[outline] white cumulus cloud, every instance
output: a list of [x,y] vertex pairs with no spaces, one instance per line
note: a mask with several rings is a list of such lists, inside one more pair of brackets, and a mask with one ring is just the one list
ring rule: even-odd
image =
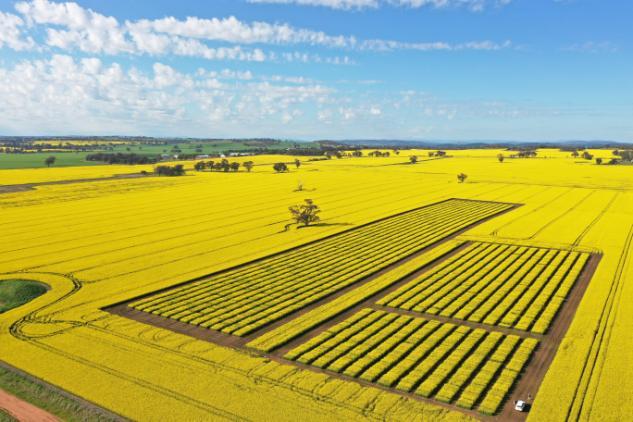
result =
[[23,30],[25,23],[19,16],[8,13],[0,12],[0,48],[6,46],[14,50],[20,51],[23,50],[28,50],[34,48],[35,44],[32,38],[28,37],[24,37]]
[[504,6],[510,3],[512,0],[247,0],[251,3],[278,4],[291,4],[303,6],[318,6],[342,10],[375,9],[381,6],[386,5],[402,7],[417,8],[429,7],[438,8],[466,8],[475,11],[481,11],[490,6]]

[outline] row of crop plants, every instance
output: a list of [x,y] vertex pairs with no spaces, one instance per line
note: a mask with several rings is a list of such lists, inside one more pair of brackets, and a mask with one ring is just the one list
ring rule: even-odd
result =
[[[392,270],[379,275],[366,283],[361,288],[351,290],[321,306],[295,318],[291,321],[250,341],[247,346],[263,352],[270,352],[286,344],[294,339],[358,304],[418,271],[419,269],[438,261],[464,246],[464,241],[451,240],[407,261],[402,263]],[[456,255],[463,252],[459,251]]]
[[377,310],[363,309],[346,320],[332,327],[287,353],[284,358],[347,376],[406,392],[490,414],[497,412],[531,356],[538,341],[531,338],[522,339],[517,336],[462,326]]
[[135,302],[131,306],[137,309],[196,325],[238,335],[245,335],[296,310],[362,279],[432,244],[469,225],[509,208],[508,204],[462,200],[450,200],[444,202],[382,220],[264,260],[196,282]]
[[[320,242],[317,251],[310,247],[299,248],[266,260],[266,265],[252,265],[216,276],[211,280],[207,279],[188,285],[187,291],[188,295],[194,294],[199,291],[214,288],[219,292],[237,286],[241,286],[240,280],[236,280],[237,276],[262,279],[273,274],[280,276],[290,273],[295,269],[308,266],[330,253],[350,242],[364,242],[377,232],[388,230],[397,230],[406,225],[415,222],[417,215],[409,214],[398,219],[394,224],[388,225],[389,221],[384,221],[365,227],[361,230],[356,230],[339,234],[335,238]],[[155,304],[169,303],[160,298],[171,296],[170,291],[166,293],[138,301],[136,305],[141,306],[148,302]],[[152,306],[146,308],[151,310]]]
[[581,273],[589,257],[588,253],[513,245],[486,243],[473,243],[466,253],[460,255],[414,280],[379,301],[380,305],[488,324],[527,330],[542,334],[546,332],[552,320]]

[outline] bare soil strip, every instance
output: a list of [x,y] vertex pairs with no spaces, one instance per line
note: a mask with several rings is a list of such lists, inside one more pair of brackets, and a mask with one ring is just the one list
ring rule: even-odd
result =
[[0,194],[4,194],[11,193],[21,192],[33,190],[36,189],[32,186],[30,185],[3,185],[5,186],[0,186]]
[[42,409],[39,408],[8,393],[1,389],[0,390],[0,408],[16,419],[22,422],[59,422],[58,418]]

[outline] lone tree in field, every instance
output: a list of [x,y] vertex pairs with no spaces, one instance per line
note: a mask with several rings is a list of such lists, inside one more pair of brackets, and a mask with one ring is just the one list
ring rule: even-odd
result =
[[288,168],[286,164],[282,162],[283,163],[276,163],[273,165],[273,169],[278,173],[287,172],[288,170]]
[[505,158],[504,155],[500,153],[500,154],[497,155],[497,158],[500,163],[504,163],[503,162]]
[[45,164],[48,168],[49,167],[55,163],[56,159],[56,157],[54,156],[50,156],[45,159]]
[[601,165],[603,160],[601,160],[603,159],[599,157],[595,159],[595,161],[597,165]]
[[294,162],[295,165],[297,169],[301,166],[301,161],[299,159],[295,159]]
[[578,151],[575,150],[571,153],[572,157],[577,158],[579,155]]
[[244,168],[248,171],[246,172],[251,172],[252,168],[254,164],[253,161],[247,161],[243,163]]
[[410,163],[412,164],[416,164],[418,161],[418,157],[417,155],[413,155],[409,157]]
[[308,226],[313,223],[320,221],[320,217],[317,215],[321,212],[318,206],[314,204],[313,200],[309,199],[305,199],[305,204],[293,206],[289,208],[292,215],[292,219],[299,225]]
[[457,176],[459,183],[464,183],[468,176],[467,175],[463,173],[459,173]]

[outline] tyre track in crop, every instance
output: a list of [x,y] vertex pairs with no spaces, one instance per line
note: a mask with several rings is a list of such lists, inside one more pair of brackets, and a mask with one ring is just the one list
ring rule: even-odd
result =
[[550,220],[536,231],[530,236],[522,239],[527,240],[534,239],[538,235],[550,226],[564,217],[570,212],[574,210],[577,207],[584,203],[584,202],[597,192],[595,190],[591,190],[588,194],[569,208],[564,211],[556,217]]
[[[219,211],[212,218],[192,221],[190,216],[185,223],[180,225],[170,226],[168,231],[174,231],[183,228],[194,228],[187,232],[178,232],[173,236],[163,238],[160,240],[167,240],[181,238],[188,235],[195,234],[200,234],[200,229],[195,227],[199,224],[212,223],[225,223],[227,222],[219,217],[223,211]],[[134,239],[144,239],[149,235],[157,234],[165,231],[161,226],[173,222],[181,222],[183,218],[179,217],[174,219],[166,221],[156,221],[143,225],[133,227],[132,230],[140,229],[147,227],[153,229],[138,234],[108,239],[108,241],[121,241]],[[235,225],[252,222],[258,223],[262,218],[253,219],[252,214],[253,205],[252,204],[247,207],[240,208],[247,210],[242,213],[232,214],[231,217],[238,217],[247,216],[252,218],[231,223]],[[76,250],[86,250],[91,246],[104,244],[103,238],[99,238],[99,240],[93,243],[70,247],[48,253],[55,254]],[[333,195],[332,200],[329,204],[335,204],[343,201],[347,202],[350,198],[348,194]],[[63,245],[69,243],[68,239],[38,244],[38,247],[48,246],[60,243]],[[63,260],[45,263],[39,266],[23,268],[31,270],[45,266],[67,262],[69,260]],[[100,255],[104,252],[99,252],[77,257],[70,258],[70,260]],[[143,245],[147,243],[143,240],[143,242],[139,242],[126,247],[126,249]],[[114,233],[120,232],[124,233],[130,229],[123,228],[109,232]],[[270,225],[281,224],[287,221],[287,219],[275,221]],[[224,224],[215,224],[214,227],[220,227],[215,230],[221,231],[224,227]],[[362,192],[355,197],[362,198],[366,193]],[[430,194],[442,191],[442,189],[430,191]],[[268,200],[267,203],[268,207],[267,210],[273,210]],[[272,216],[276,216],[280,213],[276,212],[267,215]],[[225,237],[242,232],[232,232]],[[27,249],[29,247],[24,247],[16,250],[17,251]],[[85,236],[85,231],[80,232],[81,237]],[[199,216],[208,216],[210,213],[204,213]],[[214,232],[207,232],[211,238]],[[0,262],[1,263],[12,261],[11,259]],[[102,236],[109,233],[98,233]],[[25,259],[29,256],[24,256],[19,259]],[[250,228],[242,231],[244,232],[252,229]],[[48,234],[43,237],[50,238]],[[388,196],[383,196],[379,198],[385,198]],[[78,271],[84,270],[80,268]],[[213,238],[218,240],[218,237]]]
[[[62,264],[91,257],[96,257],[109,253],[110,251],[105,252],[89,253],[84,255],[76,256],[67,259],[50,262],[40,265],[22,268],[25,270],[33,271],[39,268]],[[133,239],[138,239],[140,242],[121,248],[117,248],[117,252],[134,248],[143,248],[147,246],[146,237],[148,233],[141,233],[141,234],[115,239],[115,241],[119,241]],[[223,235],[214,236],[212,231],[206,231],[207,235],[213,238],[213,244],[219,239],[233,236],[237,234],[246,233],[250,232],[254,228],[250,227],[239,231],[230,231]],[[247,211],[236,216],[249,216],[250,218],[233,223],[237,226],[252,222],[259,223],[261,218],[252,218],[253,212]],[[177,233],[173,236],[162,238],[161,241],[173,239],[179,239],[189,234],[200,234],[199,228],[194,228],[191,232],[181,232]],[[122,262],[121,260],[117,260],[105,263],[101,262],[98,266],[91,266],[73,269],[74,272],[79,272],[103,266],[109,263]],[[347,203],[350,199],[349,195],[341,194],[339,199],[335,198],[329,205],[342,202]],[[84,250],[90,250],[84,245],[77,247],[71,247],[61,251]],[[215,230],[221,232],[226,232],[225,228],[223,224],[215,224],[214,227],[219,227]],[[152,255],[144,252],[139,255],[128,256],[126,259],[133,259],[138,257]],[[393,198],[393,192],[379,197],[379,199]],[[335,219],[344,216],[354,215],[349,213],[344,213],[331,217]],[[206,221],[210,223],[214,221],[220,223],[221,219],[218,216]],[[272,222],[270,225],[286,223],[287,219]],[[185,242],[180,248],[190,248],[190,242]],[[149,233],[160,233],[165,230],[158,228]],[[189,220],[185,227],[190,227],[194,224]],[[405,200],[417,197],[417,195],[405,197]],[[164,250],[159,248],[158,252],[153,252],[152,254],[164,252]],[[357,195],[359,198],[366,195],[364,192]],[[147,226],[156,228],[156,223]],[[439,190],[430,192],[430,194],[443,191]],[[103,240],[101,240],[94,245],[102,244]],[[169,249],[173,251],[179,247]],[[177,221],[182,221],[182,218],[178,218]],[[406,192],[409,189],[402,189]],[[270,215],[279,214],[276,212]]]
[[[50,219],[44,222],[31,222],[25,225],[23,218],[12,221],[3,221],[9,227],[8,234],[18,233],[25,228],[31,229],[35,227],[55,225],[65,223],[68,219],[89,217],[94,218],[101,216],[113,216],[113,208],[120,211],[121,207],[110,207],[105,210],[101,203],[92,204],[91,209],[77,212],[65,213],[54,220]],[[267,185],[247,186],[246,189],[240,190],[239,195],[233,198],[237,203],[248,202],[256,198],[269,199],[271,191],[286,191],[288,199],[297,194],[289,190],[295,187],[295,180],[284,179],[284,182],[273,186]],[[157,208],[174,204],[172,199],[165,199],[162,195],[157,199],[153,196],[151,204],[140,207],[136,205],[118,212],[115,216],[124,218],[130,210],[137,214],[141,211],[149,210],[150,214]],[[200,192],[192,192],[192,194],[178,198],[185,204],[179,208],[188,209],[190,201],[194,201],[198,204],[217,205],[217,199],[211,196],[200,196]],[[335,186],[343,191],[365,189],[365,183],[354,181],[350,184],[346,184],[343,188]],[[394,185],[394,180],[388,178],[385,182],[366,188],[373,190],[380,186],[387,188]],[[207,180],[201,180],[190,181],[190,186],[202,185],[201,188],[207,187],[211,189],[213,185],[206,186]],[[262,193],[262,187],[266,187],[267,191]],[[233,202],[229,209],[235,208]],[[438,186],[444,184],[437,182]],[[167,189],[172,187],[167,185]],[[204,203],[199,203],[203,199]]]
[[[204,249],[197,253],[178,257],[168,261],[161,261],[160,266],[171,264],[196,257],[200,257],[213,254],[229,248],[242,245],[244,241],[240,241],[217,248],[213,249]],[[165,253],[161,248],[160,250],[150,253],[145,252],[122,260],[119,259],[105,263],[101,262],[100,264],[72,270],[74,274],[97,268],[102,268],[110,264],[121,264],[122,262],[140,258],[144,259],[149,256]],[[106,277],[92,279],[89,283],[101,282],[116,277],[127,276],[157,267],[154,265],[150,265],[119,273],[110,274]],[[361,213],[365,213],[365,209],[360,209],[355,212],[344,212],[329,218],[335,220],[339,218],[353,216]],[[250,238],[249,242],[274,238],[280,233],[275,232],[261,236]],[[170,253],[179,248],[185,250],[191,247],[191,243],[185,243],[183,246],[171,248]],[[412,195],[400,200],[401,202],[409,203],[411,199],[415,199],[419,195]],[[52,264],[48,263],[45,265],[29,268],[29,270],[42,267],[46,268]],[[66,263],[80,258],[73,258],[56,263]],[[446,198],[446,195],[441,195],[432,199],[436,201],[440,198]],[[384,198],[394,198],[392,193],[384,196]],[[246,233],[251,230],[244,230],[239,233]],[[233,233],[223,236],[226,237],[233,236]],[[119,248],[116,252],[129,248]],[[327,236],[334,233],[330,232],[324,235]],[[200,269],[208,267],[208,265],[200,268]],[[105,255],[103,254],[97,254],[96,256]],[[138,247],[139,245],[129,247]],[[240,260],[245,257],[241,256]],[[144,246],[141,243],[140,247]],[[234,261],[239,259],[237,257]]]
[[[225,363],[217,362],[182,350],[187,346],[200,340],[188,340],[179,346],[174,348],[164,346],[154,342],[131,335],[90,324],[88,328],[149,348],[159,351],[167,355],[175,353],[182,358],[196,364],[202,364],[196,370],[208,372],[209,376],[217,376],[218,370],[230,372],[244,377],[256,383],[264,382],[276,387],[291,391],[306,398],[341,408],[377,421],[383,421],[389,415],[388,408],[382,415],[370,414],[365,414],[365,408],[353,405],[348,401],[341,401],[325,395],[319,394],[318,391],[327,383],[333,380],[327,379],[309,388],[292,383],[292,378],[303,373],[301,367],[296,371],[292,371],[279,378],[275,378],[261,374],[257,370],[271,364],[264,362],[252,369],[245,369]],[[184,370],[191,370],[191,365],[182,364],[170,359],[170,364],[180,365]],[[211,347],[220,347],[212,343],[205,343]]]
[[575,247],[579,245],[582,240],[595,225],[597,223],[601,220],[617,199],[621,196],[621,192],[615,192],[610,200],[603,208],[598,214],[585,228],[579,235],[573,243],[572,245]]
[[[30,344],[41,349],[46,352],[54,354],[75,362],[81,365],[97,370],[113,377],[127,381],[139,387],[187,404],[221,418],[236,421],[241,421],[248,420],[237,415],[188,396],[182,394],[177,391],[166,388],[127,374],[127,373],[114,369],[87,359],[76,356],[56,347],[49,345],[37,340],[30,340]],[[112,343],[107,346],[113,347]]]
[[615,322],[622,290],[622,284],[624,272],[630,257],[633,240],[633,225],[631,225],[621,254],[618,263],[605,304],[601,311],[597,326],[594,331],[590,347],[585,358],[581,373],[575,389],[573,398],[567,410],[566,421],[578,421],[583,414],[583,410],[587,411],[587,418],[591,415],[596,386],[593,393],[589,399],[588,410],[586,410],[587,392],[591,386],[592,379],[599,379],[608,349],[613,326]]
[[550,201],[545,202],[539,206],[530,211],[525,214],[517,216],[508,222],[498,227],[489,234],[492,236],[497,237],[499,231],[506,227],[511,225],[521,219],[536,213],[540,211],[548,206],[553,202],[558,200],[567,194],[573,191],[573,187],[569,189],[562,192],[556,196]]

